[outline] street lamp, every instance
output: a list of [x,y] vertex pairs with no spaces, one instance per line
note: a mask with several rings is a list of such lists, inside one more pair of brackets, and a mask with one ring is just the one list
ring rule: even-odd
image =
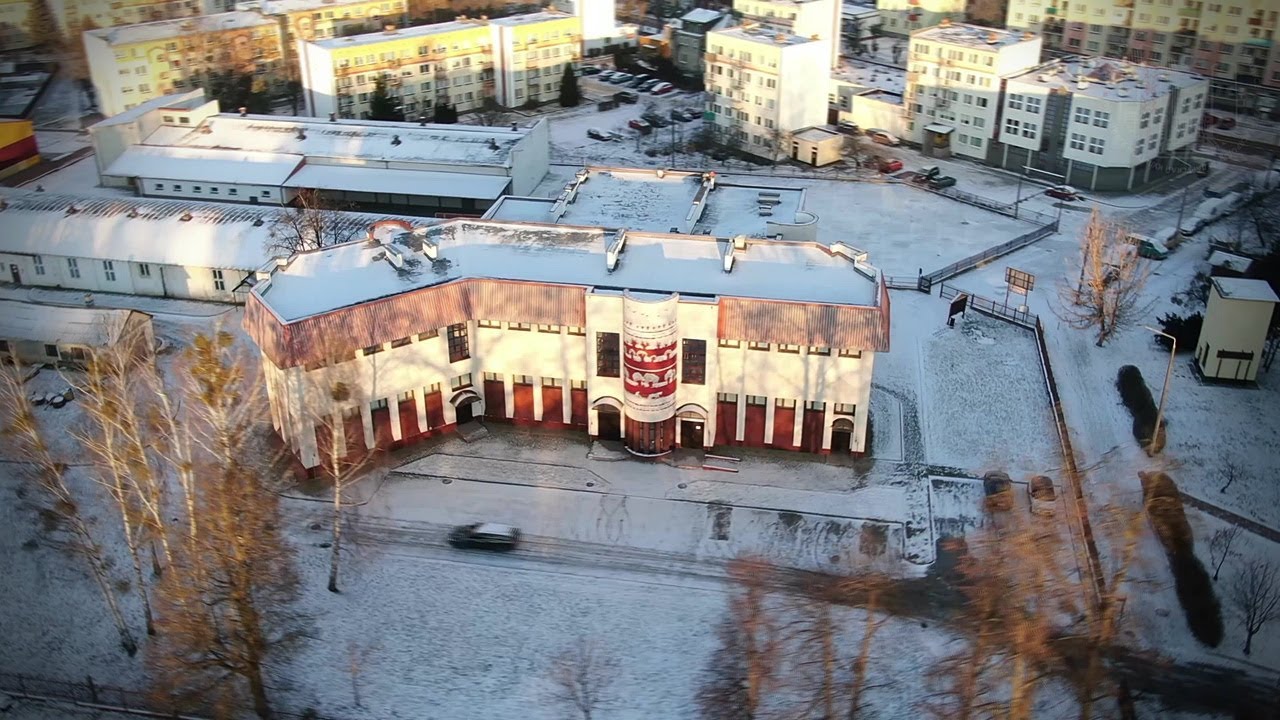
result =
[[1142,328],[1169,339],[1171,343],[1170,355],[1158,408],[1156,422],[1148,452],[1152,455],[1158,453],[1157,441],[1161,431],[1162,419],[1170,383],[1177,345],[1177,341],[1175,337],[1163,331],[1144,325]]

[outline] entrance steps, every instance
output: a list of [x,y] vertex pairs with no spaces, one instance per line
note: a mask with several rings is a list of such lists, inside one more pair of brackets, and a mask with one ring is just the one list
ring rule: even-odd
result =
[[740,459],[722,455],[706,454],[703,461],[702,469],[707,470],[736,473],[739,472],[738,464],[740,463]]
[[469,443],[474,442],[489,436],[489,432],[487,428],[477,420],[473,420],[468,422],[458,425],[456,429],[459,436],[463,441]]

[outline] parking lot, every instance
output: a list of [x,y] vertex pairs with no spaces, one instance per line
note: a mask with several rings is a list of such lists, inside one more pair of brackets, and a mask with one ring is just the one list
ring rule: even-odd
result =
[[[689,164],[693,158],[682,152],[684,146],[702,126],[703,93],[676,89],[660,95],[602,81],[593,75],[580,77],[579,82],[584,101],[580,107],[551,115],[553,147],[559,162],[582,162],[594,164],[651,165],[654,157],[664,156],[671,165]],[[669,125],[665,127],[653,127],[644,131],[633,128],[628,124],[646,114],[656,115]],[[612,109],[600,110],[597,103],[612,101],[616,94],[624,91],[636,94],[636,103],[622,103]],[[687,111],[688,120],[671,120],[671,110]],[[589,130],[597,130],[608,139],[599,141],[588,136]]]

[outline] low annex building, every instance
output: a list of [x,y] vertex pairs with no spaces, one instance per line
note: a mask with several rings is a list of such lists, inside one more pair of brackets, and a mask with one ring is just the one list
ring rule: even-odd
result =
[[317,467],[328,447],[347,452],[409,441],[480,417],[586,430],[592,437],[621,439],[633,454],[658,457],[678,447],[749,445],[818,452],[864,453],[874,355],[889,350],[890,301],[882,278],[862,252],[845,245],[458,219],[421,229],[406,223],[377,223],[366,240],[281,260],[262,269],[246,303],[245,328],[262,353],[273,425],[307,468]]
[[265,116],[221,112],[216,100],[207,100],[201,90],[158,99],[90,127],[100,178],[104,186],[129,187],[141,196],[216,200],[267,205],[289,204],[303,190],[317,190],[333,201],[369,211],[480,215],[504,193],[529,194],[545,176],[549,165],[548,125],[543,119],[525,128],[517,125],[498,127]]
[[155,344],[150,314],[126,309],[86,308],[45,305],[0,299],[0,357],[10,358],[26,364],[61,363],[84,364],[96,353],[123,345],[125,350],[140,356],[151,353]]

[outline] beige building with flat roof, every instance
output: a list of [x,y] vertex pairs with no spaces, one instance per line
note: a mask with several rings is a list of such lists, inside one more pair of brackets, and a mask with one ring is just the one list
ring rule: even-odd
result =
[[1196,367],[1204,377],[1217,380],[1250,382],[1255,380],[1263,360],[1264,352],[1276,305],[1280,300],[1265,280],[1237,278],[1216,277],[1211,280],[1209,295],[1202,328],[1195,350]]

